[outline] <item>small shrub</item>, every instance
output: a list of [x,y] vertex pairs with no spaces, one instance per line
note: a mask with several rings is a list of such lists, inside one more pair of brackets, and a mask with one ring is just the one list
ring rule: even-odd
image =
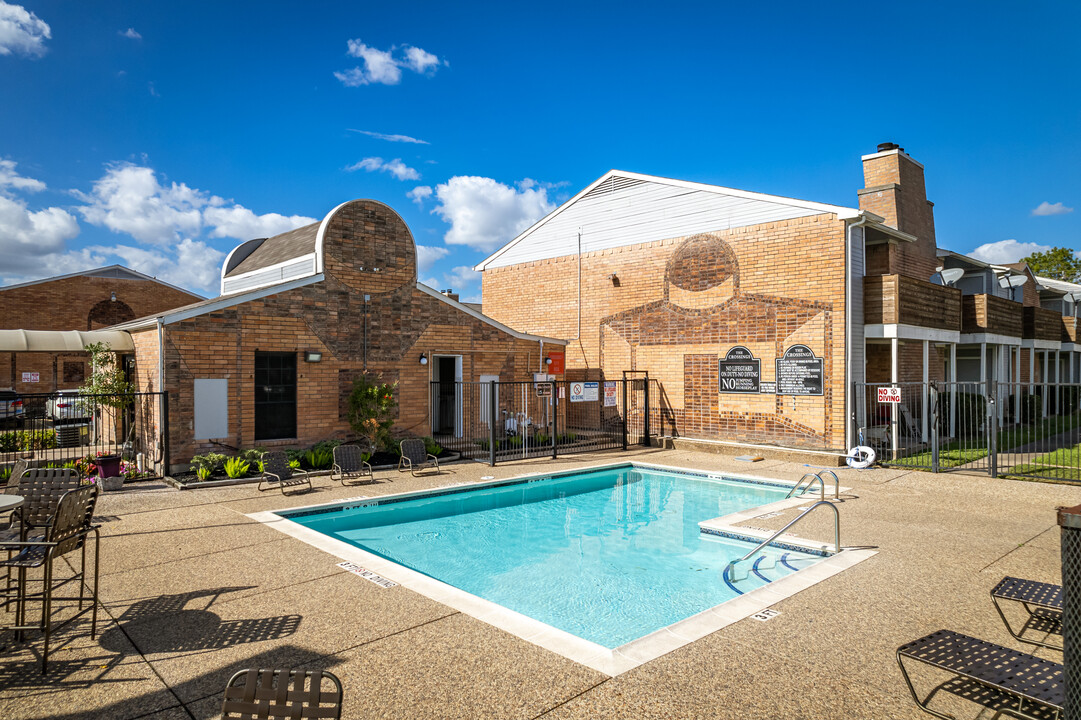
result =
[[398,406],[394,396],[397,384],[379,383],[366,376],[354,381],[352,390],[348,400],[347,418],[350,426],[356,434],[366,439],[371,447],[382,445],[385,449],[391,441],[390,431],[394,418],[394,409]]
[[424,443],[426,452],[434,456],[438,456],[443,451],[443,447],[436,442],[433,438],[429,437],[422,438]]
[[542,432],[537,432],[534,438],[535,444],[540,445],[546,445],[550,443],[550,438],[547,434]]
[[212,469],[205,467],[197,467],[195,470],[197,478],[201,481],[205,481],[209,480],[212,476]]
[[313,449],[306,452],[304,456],[304,460],[311,469],[316,470],[329,469],[333,464],[333,452],[329,449],[325,449],[319,450]]
[[191,468],[198,476],[201,468],[205,470],[207,477],[217,472],[221,469],[228,458],[224,455],[219,453],[208,453],[206,454],[193,456],[191,460]]
[[341,445],[343,441],[336,439],[326,439],[315,444],[311,449],[317,452],[326,450],[332,453],[333,449]]
[[15,452],[18,448],[18,436],[16,432],[5,432],[0,434],[0,452],[6,453]]
[[308,451],[295,449],[286,449],[285,451],[286,455],[290,462],[295,461],[302,463],[304,462],[306,453]]
[[238,457],[254,465],[256,463],[260,462],[262,455],[266,452],[266,448],[261,447],[250,448],[239,453]]
[[523,442],[522,437],[518,436],[511,436],[506,439],[506,445],[511,448],[518,448],[522,446]]
[[[289,459],[288,463],[291,468],[295,470],[300,470],[302,465],[301,461],[298,459]],[[260,472],[263,472],[264,470],[262,463],[260,461]]]
[[10,478],[13,472],[13,467],[7,466],[0,469],[0,482],[5,484]]
[[57,438],[56,431],[52,429],[45,430],[7,432],[0,434],[0,452],[27,451],[50,449],[57,447]]
[[238,479],[247,476],[252,464],[240,457],[227,458],[224,464],[224,469],[227,476],[232,479]]

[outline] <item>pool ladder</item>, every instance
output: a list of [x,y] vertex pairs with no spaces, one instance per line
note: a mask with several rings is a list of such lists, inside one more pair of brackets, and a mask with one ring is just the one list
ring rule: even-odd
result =
[[[773,542],[784,533],[818,508],[824,506],[831,508],[834,514],[834,553],[840,552],[840,524],[839,511],[833,503],[825,500],[820,500],[799,515],[739,559],[730,561],[723,574],[727,578],[733,582],[748,578],[749,571],[745,571],[740,575],[736,574],[737,565],[751,558]],[[777,560],[773,560],[762,567],[769,569],[775,566]],[[764,555],[763,559],[768,560]]]
[[[790,498],[797,493],[798,490],[810,491],[817,480],[821,491],[820,501],[825,501],[826,497],[825,492],[825,483],[823,475],[828,474],[832,476],[834,481],[834,498],[839,500],[839,479],[835,472],[828,470],[821,470],[816,473],[806,473],[800,480],[789,492],[786,496],[786,499]],[[804,486],[804,481],[808,482]]]

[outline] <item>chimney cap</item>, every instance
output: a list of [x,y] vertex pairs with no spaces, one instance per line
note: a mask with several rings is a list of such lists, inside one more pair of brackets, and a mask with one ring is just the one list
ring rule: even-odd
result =
[[879,143],[877,147],[877,152],[886,152],[892,150],[898,150],[904,153],[904,149],[900,147],[896,143],[890,142],[883,143]]

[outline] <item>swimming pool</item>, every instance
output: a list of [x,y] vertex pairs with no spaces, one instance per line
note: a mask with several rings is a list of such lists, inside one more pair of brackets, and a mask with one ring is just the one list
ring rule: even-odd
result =
[[754,547],[746,538],[702,533],[701,522],[783,500],[792,485],[737,479],[626,464],[581,472],[510,480],[481,487],[444,489],[433,493],[279,512],[278,516],[608,649],[614,649],[765,585],[768,581],[822,561],[826,553],[795,547],[767,548],[761,567],[774,566],[734,582],[724,573],[728,563]]

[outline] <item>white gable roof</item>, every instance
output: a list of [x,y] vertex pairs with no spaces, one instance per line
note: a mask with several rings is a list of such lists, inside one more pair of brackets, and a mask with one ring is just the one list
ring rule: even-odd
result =
[[832,213],[843,219],[856,218],[860,212],[856,209],[616,170],[612,170],[476,266],[477,271],[579,253],[577,233],[581,232],[581,253],[695,234],[813,215]]

